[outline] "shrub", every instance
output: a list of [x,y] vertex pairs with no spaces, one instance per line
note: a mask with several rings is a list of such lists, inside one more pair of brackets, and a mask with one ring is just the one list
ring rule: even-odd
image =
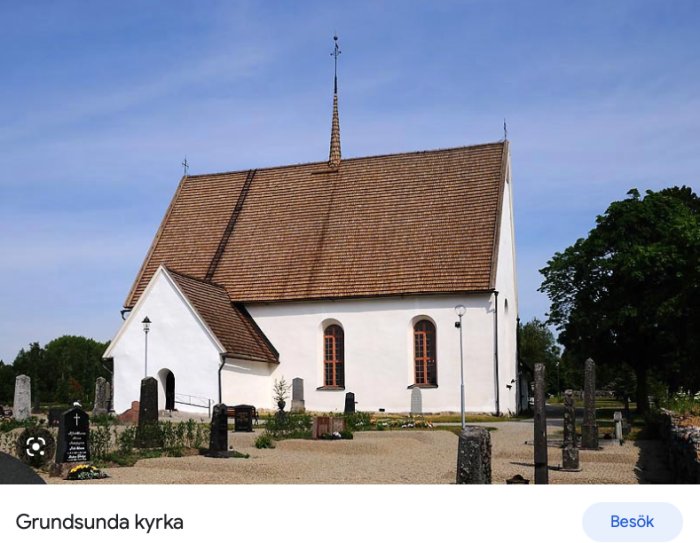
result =
[[273,442],[272,437],[268,432],[264,432],[264,433],[257,437],[255,441],[255,447],[259,449],[271,449],[276,447]]
[[277,439],[311,438],[312,417],[304,413],[286,413],[281,417],[274,415],[269,415],[266,419],[266,432]]
[[105,458],[110,449],[112,434],[108,425],[106,424],[102,424],[94,427],[90,430],[90,443],[89,443],[91,458],[94,460],[101,460]]
[[125,428],[117,435],[116,440],[117,446],[119,453],[124,455],[129,454],[133,451],[135,445],[136,433],[136,426],[130,426]]
[[370,413],[366,412],[356,412],[354,413],[348,413],[344,415],[347,429],[353,431],[365,430],[371,428],[371,417]]

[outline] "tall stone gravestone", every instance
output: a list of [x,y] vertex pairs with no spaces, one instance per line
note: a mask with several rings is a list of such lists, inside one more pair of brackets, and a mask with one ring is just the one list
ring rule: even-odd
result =
[[347,392],[345,398],[344,413],[355,413],[355,394],[351,392]]
[[546,416],[545,377],[545,367],[543,363],[535,363],[534,402],[534,453],[535,475],[535,484],[548,484],[548,462]]
[[90,460],[89,435],[89,418],[86,412],[79,407],[73,407],[62,414],[59,426],[58,441],[56,452],[56,464],[66,463],[87,462]]
[[297,413],[301,413],[305,412],[304,389],[304,383],[302,378],[294,378],[292,381],[292,389],[291,412]]
[[156,379],[152,377],[145,377],[141,382],[139,409],[139,416],[136,439],[136,444],[138,448],[156,448],[162,445],[160,442],[158,430],[158,392]]
[[108,382],[102,377],[98,377],[96,381],[95,390],[95,399],[93,411],[93,415],[104,415],[108,413],[109,409],[108,389],[107,391]]
[[422,415],[422,397],[420,388],[413,388],[411,391],[411,400],[410,411],[411,415]]
[[31,380],[29,376],[25,375],[17,375],[15,383],[15,388],[13,410],[13,416],[17,421],[21,421],[25,420],[31,416]]
[[581,448],[586,449],[598,449],[598,428],[596,419],[595,378],[595,362],[590,358],[585,361],[584,388],[584,411],[582,429],[582,439]]
[[564,436],[562,454],[562,469],[566,471],[576,471],[580,470],[579,453],[576,442],[575,407],[572,390],[566,390],[564,394]]
[[108,412],[113,412],[112,403],[112,392],[111,385],[109,381],[105,381],[105,392],[106,404],[106,408]]
[[482,427],[468,426],[462,430],[459,438],[457,468],[457,475],[456,480],[457,484],[491,484],[491,444],[489,431]]
[[222,403],[214,405],[210,429],[210,442],[209,449],[206,456],[217,458],[228,458],[228,423],[227,406]]

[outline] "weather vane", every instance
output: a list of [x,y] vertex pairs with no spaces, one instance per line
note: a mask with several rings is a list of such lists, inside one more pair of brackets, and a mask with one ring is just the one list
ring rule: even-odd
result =
[[504,136],[504,141],[507,141],[507,125],[505,117],[504,120],[503,124]]
[[334,38],[334,51],[330,55],[334,57],[334,93],[338,94],[337,93],[337,61],[338,57],[341,53],[338,43],[338,36],[334,34],[333,40]]

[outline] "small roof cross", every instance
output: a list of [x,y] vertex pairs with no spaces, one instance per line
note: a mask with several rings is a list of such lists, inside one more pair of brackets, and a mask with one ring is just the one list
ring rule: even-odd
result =
[[182,163],[184,170],[184,176],[187,177],[188,175],[189,168],[189,164],[186,157],[185,157]]

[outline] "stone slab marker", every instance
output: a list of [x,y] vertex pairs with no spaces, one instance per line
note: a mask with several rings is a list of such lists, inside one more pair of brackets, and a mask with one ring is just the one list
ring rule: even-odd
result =
[[491,444],[489,431],[482,427],[468,426],[462,430],[459,437],[456,484],[491,484]]
[[575,415],[575,408],[573,396],[573,391],[569,389],[564,392],[564,436],[562,454],[562,469],[568,471],[576,471],[580,470],[579,453],[577,446]]
[[547,441],[546,416],[545,374],[545,367],[543,363],[535,363],[534,404],[534,454],[535,476],[535,484],[548,484],[548,460]]
[[345,398],[344,413],[355,413],[355,394],[351,392],[347,392]]
[[156,379],[152,377],[145,377],[141,382],[139,409],[139,417],[137,430],[136,443],[137,447],[142,448],[155,448],[160,446],[156,430],[158,422],[158,392]]
[[15,388],[13,408],[13,416],[15,420],[20,421],[27,419],[31,416],[31,380],[29,376],[25,375],[17,375],[15,383]]
[[619,444],[622,445],[624,440],[623,427],[623,416],[621,411],[614,411],[615,435],[615,439],[618,440]]
[[584,388],[584,412],[582,428],[582,436],[581,449],[598,449],[598,428],[596,419],[595,378],[595,362],[590,358],[585,361]]
[[292,389],[291,412],[300,413],[306,412],[305,411],[304,390],[303,386],[304,386],[302,378],[294,378],[292,381]]
[[108,398],[107,381],[103,377],[99,377],[96,379],[95,392],[95,398],[93,411],[93,415],[104,415],[108,413],[108,408],[109,402]]
[[229,458],[228,447],[228,425],[227,406],[222,403],[214,405],[210,429],[210,440],[209,451],[205,456],[217,458]]
[[411,400],[410,411],[411,415],[422,415],[422,397],[420,388],[413,388],[411,391]]

